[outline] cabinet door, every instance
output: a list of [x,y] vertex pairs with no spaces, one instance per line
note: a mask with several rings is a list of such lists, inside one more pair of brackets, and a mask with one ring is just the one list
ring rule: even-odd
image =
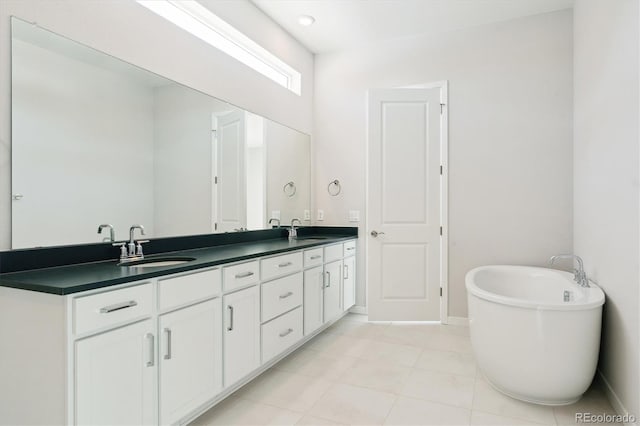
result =
[[218,394],[222,388],[222,336],[221,299],[218,298],[181,309],[161,316],[159,322],[160,409],[160,424],[172,424],[177,422],[183,417]]
[[352,307],[355,303],[355,278],[356,274],[355,261],[355,257],[354,256],[343,259],[343,310],[345,311]]
[[260,366],[260,306],[259,287],[255,286],[244,290],[224,296],[224,386],[229,387],[255,369]]
[[342,313],[341,304],[341,295],[342,261],[335,261],[325,265],[325,275],[324,279],[325,283],[324,292],[324,303],[323,307],[324,315],[324,322],[330,321],[338,317]]
[[307,270],[304,273],[304,335],[307,335],[318,329],[323,323],[323,310],[324,274],[322,266]]
[[140,322],[75,342],[75,374],[76,378],[75,397],[75,423],[81,425],[110,425],[157,424],[155,400],[156,372],[155,335],[151,320]]

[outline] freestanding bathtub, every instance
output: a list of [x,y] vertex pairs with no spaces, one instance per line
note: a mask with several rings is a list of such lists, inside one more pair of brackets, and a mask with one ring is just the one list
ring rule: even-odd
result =
[[604,302],[604,292],[593,283],[589,288],[579,286],[573,279],[573,274],[556,270],[536,267],[495,265],[476,268],[468,272],[465,279],[468,296],[470,331],[473,350],[479,368],[490,383],[498,390],[512,397],[529,402],[548,405],[566,405],[577,401],[588,388],[594,377],[599,353],[602,306]]

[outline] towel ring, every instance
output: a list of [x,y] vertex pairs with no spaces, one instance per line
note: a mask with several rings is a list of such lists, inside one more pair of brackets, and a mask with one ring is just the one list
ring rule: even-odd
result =
[[283,188],[283,192],[289,197],[293,197],[295,194],[297,189],[295,183],[292,181],[291,181],[286,184],[285,184]]
[[[327,188],[328,192],[331,196],[336,196],[340,194],[341,192],[341,185],[338,179],[337,179],[330,182]],[[334,189],[332,189],[332,185]]]

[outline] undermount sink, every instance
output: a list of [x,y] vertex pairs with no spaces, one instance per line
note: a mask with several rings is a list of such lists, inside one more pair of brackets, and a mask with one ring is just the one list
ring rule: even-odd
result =
[[298,237],[295,239],[300,240],[304,240],[308,241],[315,240],[326,240],[331,238],[332,237],[322,236],[310,236],[306,237],[302,236],[304,237]]
[[179,265],[193,261],[196,258],[190,257],[164,257],[162,258],[145,259],[128,263],[119,263],[118,266],[124,266],[134,268],[142,268],[163,267]]

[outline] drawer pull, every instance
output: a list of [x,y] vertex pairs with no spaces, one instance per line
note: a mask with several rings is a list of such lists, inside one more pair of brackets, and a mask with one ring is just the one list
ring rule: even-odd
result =
[[133,300],[125,302],[124,302],[108,306],[101,308],[99,312],[102,313],[109,313],[120,310],[128,308],[137,306],[137,302]]
[[291,328],[289,328],[285,331],[280,333],[279,335],[280,337],[284,337],[293,332],[294,330]]
[[351,251],[355,249],[355,247],[347,247],[346,249],[347,251]]
[[172,346],[172,333],[171,329],[165,327],[164,331],[166,335],[167,343],[167,350],[165,356],[164,354],[164,359],[166,360],[170,360],[172,356],[171,352]]
[[293,295],[293,292],[288,292],[284,294],[279,296],[280,299],[284,299],[289,297]]
[[292,265],[292,262],[288,261],[290,262],[285,262],[277,265],[279,266],[277,267],[281,268],[286,267]]
[[239,278],[245,278],[254,275],[254,272],[248,271],[246,272],[237,274],[236,273],[235,278],[241,279]]
[[322,257],[321,255],[313,255],[315,256],[311,256],[310,259],[311,260],[313,260],[318,259]]
[[154,353],[155,345],[154,340],[154,335],[151,333],[147,333],[145,336],[149,343],[148,349],[149,353],[149,358],[146,364],[147,367],[151,367],[155,365]]
[[230,313],[230,324],[228,328],[226,329],[229,331],[233,331],[234,310],[233,306],[228,306],[228,309]]

